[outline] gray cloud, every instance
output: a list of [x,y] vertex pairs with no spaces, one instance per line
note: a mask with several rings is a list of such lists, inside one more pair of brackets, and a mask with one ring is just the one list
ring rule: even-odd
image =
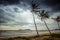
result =
[[[32,25],[32,28],[34,24],[33,24],[32,14],[31,14],[31,10],[30,9],[31,9],[31,4],[29,4],[30,0],[28,1],[26,0],[26,1],[18,0],[18,1],[17,0],[8,0],[8,1],[4,1],[4,2],[0,1],[0,25],[5,25],[5,26],[16,26],[16,25],[19,25],[19,26],[24,26],[25,29],[25,26],[29,26],[29,25]],[[55,5],[55,2],[52,1],[52,3],[49,0],[46,1],[46,0],[37,0],[38,2],[36,2],[40,4],[40,6],[39,5],[40,9],[45,9],[45,10],[50,12],[49,14],[51,17],[55,17],[57,16],[60,15],[60,12],[59,12],[60,10],[58,6],[60,6],[56,3],[56,5]],[[42,21],[40,20],[40,18],[39,18],[35,14],[36,22],[38,26],[38,28],[42,28],[40,26],[45,26]],[[55,23],[52,21],[49,20],[49,21],[47,21],[48,23],[47,24],[51,23],[51,22],[53,22],[53,24]],[[46,2],[48,2],[47,4]],[[6,4],[5,3],[6,2]],[[16,4],[18,4],[16,5]],[[56,6],[56,5],[58,5]],[[20,1],[21,1],[21,2]],[[56,8],[56,9],[55,8]],[[51,24],[50,25],[51,25]]]
[[1,8],[0,10],[0,25],[2,23],[6,23],[6,20],[3,19],[5,19],[4,14],[4,12]]
[[53,12],[59,12],[60,10],[60,0],[44,0],[43,3],[44,5],[50,7],[51,8]]
[[[25,16],[23,13],[27,14],[24,12],[29,8],[25,6],[24,8],[24,6],[20,4],[22,7],[21,7],[18,5],[12,5],[2,6],[1,4],[0,11],[0,24],[3,25],[11,25],[9,26],[18,25],[22,25],[20,26],[25,25],[31,24],[27,22],[27,18],[25,21],[24,19],[26,18],[22,18]],[[23,14],[23,15],[22,16],[22,14]]]
[[0,0],[0,4],[6,5],[9,4],[18,4],[20,0]]

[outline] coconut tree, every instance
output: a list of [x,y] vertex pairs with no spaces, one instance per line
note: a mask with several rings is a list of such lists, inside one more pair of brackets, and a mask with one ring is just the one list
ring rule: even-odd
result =
[[32,0],[31,4],[32,10],[33,19],[36,30],[38,37],[39,35],[37,27],[35,20],[35,19],[34,15],[35,11],[39,5],[40,4],[36,4],[36,0]]
[[51,35],[52,37],[51,32],[47,24],[45,19],[48,19],[49,17],[48,12],[45,12],[45,10],[40,11],[42,12],[38,11],[36,11],[40,13],[39,14],[38,16],[42,18],[40,19],[43,20],[46,27],[50,34],[50,37]]
[[56,21],[58,25],[59,30],[60,28],[59,24],[60,20],[60,16],[55,17],[57,18],[51,18]]
[[49,17],[48,12],[45,12],[45,10],[40,11],[42,12],[39,11],[39,15],[37,16],[41,17],[41,20],[43,20],[45,25],[47,29],[50,34],[50,36],[52,39],[53,40],[55,39],[52,37],[52,34],[46,22],[46,19],[50,18]]

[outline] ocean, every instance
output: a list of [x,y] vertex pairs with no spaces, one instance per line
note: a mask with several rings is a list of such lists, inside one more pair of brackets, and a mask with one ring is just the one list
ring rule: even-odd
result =
[[[36,31],[34,30],[0,30],[0,37],[12,37],[25,36],[32,36],[37,35]],[[41,30],[38,31],[41,36],[41,34],[45,34],[49,33],[46,29],[45,31],[43,30],[39,31]],[[52,33],[59,32],[60,32],[60,30],[51,30]]]

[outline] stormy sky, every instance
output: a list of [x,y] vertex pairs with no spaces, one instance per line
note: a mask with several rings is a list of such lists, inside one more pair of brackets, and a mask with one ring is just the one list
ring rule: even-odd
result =
[[[12,30],[25,29],[30,29],[34,30],[35,29],[34,24],[33,18],[31,10],[31,1],[33,0],[0,0],[0,30]],[[50,17],[51,18],[57,18],[55,17],[60,16],[60,0],[34,0],[34,3],[39,4],[41,4],[37,7],[41,9],[39,10],[44,10],[50,12],[48,13]],[[45,30],[46,28],[43,21],[41,21],[41,19],[35,14],[34,13],[35,19],[37,24],[38,30]],[[47,19],[46,21],[48,25],[48,26],[50,29],[54,29],[58,28],[58,27],[57,23],[53,20],[52,19]]]

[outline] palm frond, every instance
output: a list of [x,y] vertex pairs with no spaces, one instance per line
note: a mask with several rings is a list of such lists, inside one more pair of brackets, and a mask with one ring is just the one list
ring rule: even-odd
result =
[[55,17],[57,18],[51,18],[54,20],[58,22],[60,22],[60,16]]
[[56,20],[59,22],[60,22],[60,16],[57,16]]
[[49,18],[48,12],[45,12],[45,10],[41,10],[43,11],[39,13],[40,15],[40,17],[45,18],[43,19],[48,18]]
[[[36,9],[38,9],[37,6],[38,8],[39,4],[37,0],[32,0],[31,5],[33,10]],[[39,9],[40,9],[40,8],[39,7]]]

